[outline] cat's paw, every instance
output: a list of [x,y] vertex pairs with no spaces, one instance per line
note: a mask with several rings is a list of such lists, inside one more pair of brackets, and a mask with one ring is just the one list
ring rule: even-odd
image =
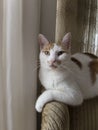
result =
[[43,92],[38,98],[36,102],[35,108],[38,112],[42,112],[42,110],[44,106],[47,102],[51,101],[52,99],[51,91],[48,90],[48,91]]
[[43,107],[42,103],[40,103],[37,101],[35,105],[35,108],[37,112],[42,112]]

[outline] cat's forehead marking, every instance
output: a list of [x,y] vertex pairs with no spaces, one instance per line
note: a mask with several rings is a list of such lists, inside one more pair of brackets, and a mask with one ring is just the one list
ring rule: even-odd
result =
[[54,47],[54,43],[51,43],[47,44],[43,47],[42,51],[48,51],[52,49]]
[[59,52],[61,50],[61,46],[60,46],[55,43],[54,42],[54,46],[53,50],[56,51],[58,50]]
[[61,50],[66,51],[64,52],[69,53],[67,49],[62,43],[63,42],[60,42],[57,44],[60,49]]
[[50,43],[46,45],[45,45],[43,49],[41,50],[44,51],[50,51],[50,50],[54,51],[58,51],[62,50],[61,46],[56,44],[57,43]]
[[42,52],[48,51],[55,52],[62,51],[62,50],[67,53],[69,52],[66,50],[65,49],[61,44],[54,43],[50,43],[48,44],[47,44],[43,47]]
[[54,51],[63,51],[67,53],[69,53],[68,50],[65,49],[62,45],[63,44],[56,44],[55,42],[54,46],[53,50],[54,48]]

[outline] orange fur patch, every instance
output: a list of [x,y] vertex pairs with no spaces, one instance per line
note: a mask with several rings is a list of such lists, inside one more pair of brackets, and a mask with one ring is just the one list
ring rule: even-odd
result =
[[92,83],[95,83],[96,79],[96,74],[98,74],[98,59],[96,60],[94,60],[89,63],[90,71],[91,75]]
[[92,60],[89,64],[90,71],[91,75],[92,83],[94,84],[96,80],[96,74],[98,74],[98,57],[96,55],[89,53],[82,53],[84,54],[91,58]]
[[45,45],[43,49],[42,48],[43,53],[44,51],[48,51],[54,47],[54,43],[50,43],[46,45]]

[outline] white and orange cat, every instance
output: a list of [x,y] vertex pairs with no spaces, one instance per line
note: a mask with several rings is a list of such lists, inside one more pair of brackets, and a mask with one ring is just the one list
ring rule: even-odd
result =
[[41,34],[39,35],[40,53],[40,63],[39,78],[41,82],[41,83],[45,88],[46,89],[37,99],[35,107],[38,112],[41,112],[44,105],[48,102],[53,101],[53,100],[62,102],[73,106],[82,104],[82,103],[84,99],[92,98],[98,95],[98,57],[92,54],[86,53],[77,53],[73,55],[71,55],[71,35],[72,34],[68,33],[63,37],[61,44],[51,43]]

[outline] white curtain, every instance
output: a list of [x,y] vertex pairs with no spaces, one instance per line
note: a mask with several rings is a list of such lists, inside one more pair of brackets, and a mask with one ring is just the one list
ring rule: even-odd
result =
[[37,71],[35,68],[37,64],[37,54],[38,50],[37,45],[37,36],[39,32],[40,12],[40,0],[0,0],[0,130],[36,130],[36,112],[34,106],[36,97],[37,81]]

